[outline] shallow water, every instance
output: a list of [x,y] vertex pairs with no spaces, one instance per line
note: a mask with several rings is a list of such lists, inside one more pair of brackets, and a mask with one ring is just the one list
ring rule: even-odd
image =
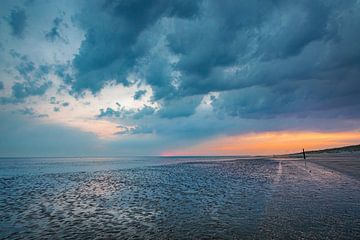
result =
[[[84,163],[81,167],[63,169],[57,165],[57,171],[46,168],[33,175],[23,171],[0,175],[0,239],[45,239],[49,238],[62,239],[72,238],[79,239],[222,239],[360,239],[360,185],[358,180],[310,163],[305,167],[301,161],[277,161],[266,159],[244,159],[237,161],[227,161],[211,158],[209,162],[202,159],[153,160],[153,164],[145,165],[133,165],[123,168],[113,163],[98,171]],[[7,169],[14,169],[3,163]],[[98,167],[103,165],[97,162]]]
[[50,158],[46,157],[20,158],[0,158],[0,177],[27,175],[38,175],[52,173],[86,172],[91,172],[105,170],[114,170],[136,168],[141,168],[151,166],[166,165],[170,164],[191,162],[208,161],[224,161],[242,158],[248,158],[239,156],[233,157],[229,156],[223,157],[176,157],[136,156],[134,157],[54,157]]

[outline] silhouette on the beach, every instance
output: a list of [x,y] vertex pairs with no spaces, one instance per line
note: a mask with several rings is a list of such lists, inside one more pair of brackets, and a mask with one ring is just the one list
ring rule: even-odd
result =
[[305,152],[303,147],[303,157],[305,161],[306,159],[306,157]]
[[[305,152],[303,147],[303,155],[305,166],[306,168],[306,157]],[[310,172],[311,172],[311,171],[310,170]]]

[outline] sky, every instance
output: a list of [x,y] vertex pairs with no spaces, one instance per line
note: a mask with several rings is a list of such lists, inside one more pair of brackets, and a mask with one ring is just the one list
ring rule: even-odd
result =
[[224,155],[273,154],[356,144],[360,142],[360,0],[303,0],[299,1],[273,0],[197,0],[99,0],[95,1],[4,0],[0,2],[0,156],[107,156],[130,155]]

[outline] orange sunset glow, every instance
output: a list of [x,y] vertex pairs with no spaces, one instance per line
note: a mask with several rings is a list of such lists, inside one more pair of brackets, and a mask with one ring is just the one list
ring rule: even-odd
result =
[[169,151],[162,154],[168,156],[175,155],[248,155],[264,155],[281,154],[299,152],[304,148],[307,150],[314,150],[326,148],[338,147],[348,145],[358,144],[360,141],[360,132],[324,132],[283,131],[279,132],[273,132],[253,133],[234,136],[221,137],[206,141],[192,147],[188,148],[183,151]]

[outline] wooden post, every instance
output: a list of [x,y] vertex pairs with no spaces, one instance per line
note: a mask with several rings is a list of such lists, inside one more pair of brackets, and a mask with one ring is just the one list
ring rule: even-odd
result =
[[305,152],[303,147],[303,157],[305,161],[306,159],[306,157]]

